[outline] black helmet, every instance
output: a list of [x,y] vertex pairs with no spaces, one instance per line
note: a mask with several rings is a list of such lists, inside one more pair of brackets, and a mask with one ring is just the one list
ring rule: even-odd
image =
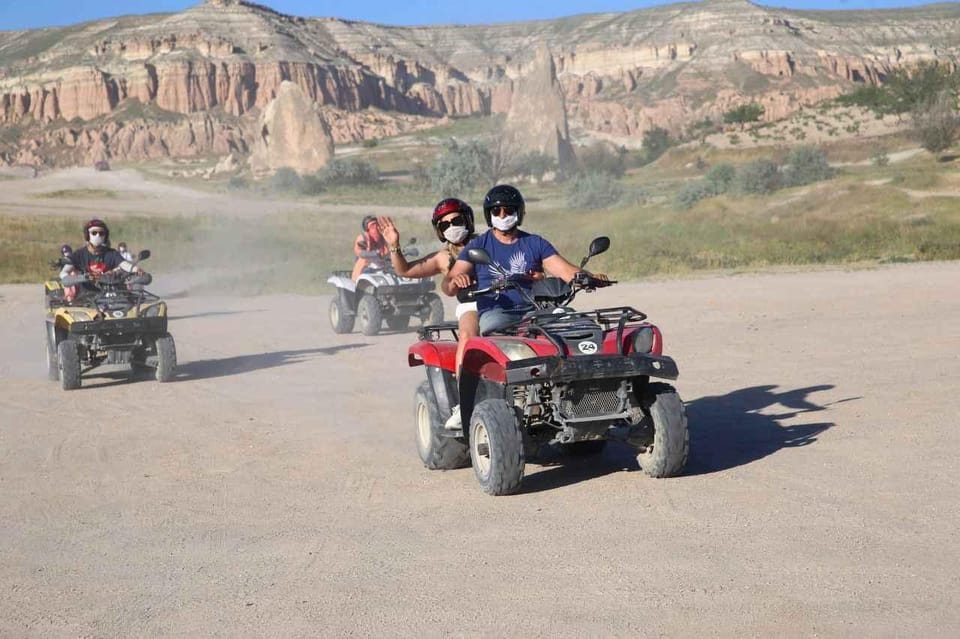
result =
[[511,185],[501,184],[494,187],[488,191],[484,199],[483,207],[484,215],[488,227],[492,227],[491,216],[491,209],[500,206],[509,206],[517,208],[518,219],[517,226],[521,225],[523,221],[525,212],[525,203],[522,195],[518,189]]
[[363,232],[367,232],[367,227],[370,222],[377,222],[377,218],[372,215],[367,215],[363,217],[361,227]]
[[83,226],[84,239],[89,242],[90,238],[90,229],[95,228],[101,228],[104,232],[104,245],[109,247],[109,229],[105,223],[99,219],[92,219]]

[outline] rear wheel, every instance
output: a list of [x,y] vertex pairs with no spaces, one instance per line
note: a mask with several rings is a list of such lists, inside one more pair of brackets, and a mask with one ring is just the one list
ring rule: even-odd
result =
[[638,450],[637,460],[643,471],[651,477],[660,478],[678,475],[683,469],[686,463],[689,447],[689,437],[686,413],[682,400],[674,388],[667,384],[655,383],[648,386],[646,398],[648,403],[647,413],[652,422],[653,432],[652,440]]
[[363,334],[367,336],[374,336],[378,334],[381,328],[382,322],[382,311],[378,301],[373,295],[363,295],[358,304],[357,315],[359,322],[359,326]]
[[156,364],[156,381],[163,383],[173,380],[177,364],[175,343],[173,338],[170,334],[166,334],[156,339],[157,366]]
[[470,454],[475,475],[483,491],[490,495],[507,495],[517,491],[522,481],[525,466],[523,439],[513,406],[503,399],[488,399],[482,401],[475,406],[470,419]]
[[424,320],[424,325],[435,325],[443,322],[444,318],[444,309],[442,301],[435,293],[430,293],[425,296],[426,306],[429,309]]
[[329,309],[329,317],[331,325],[335,333],[340,334],[348,333],[352,331],[355,323],[355,315],[349,312],[340,294],[331,301]]
[[434,393],[428,382],[424,381],[417,389],[415,395],[416,442],[419,456],[426,468],[433,470],[446,470],[466,467],[470,463],[468,447],[457,438],[444,436],[444,421],[441,417],[438,404]]
[[59,377],[61,384],[62,390],[72,390],[81,387],[81,371],[79,346],[75,340],[68,339],[60,342],[57,346],[57,354],[59,362]]

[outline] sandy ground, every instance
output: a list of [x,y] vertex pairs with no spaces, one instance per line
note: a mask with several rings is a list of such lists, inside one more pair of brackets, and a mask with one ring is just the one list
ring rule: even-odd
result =
[[687,475],[662,481],[647,478],[627,448],[612,447],[597,459],[529,467],[522,494],[494,499],[479,492],[470,469],[433,473],[421,467],[414,448],[412,395],[423,371],[406,367],[405,351],[414,333],[335,336],[326,322],[327,297],[175,298],[170,301],[181,367],[177,382],[161,385],[116,374],[87,378],[81,390],[65,393],[41,376],[41,287],[0,286],[0,637],[262,636],[537,637],[633,636],[955,637],[960,629],[958,430],[960,361],[960,262],[885,267],[876,270],[782,273],[620,285],[581,300],[585,304],[633,303],[657,320],[681,369],[679,388],[691,417],[691,451]]

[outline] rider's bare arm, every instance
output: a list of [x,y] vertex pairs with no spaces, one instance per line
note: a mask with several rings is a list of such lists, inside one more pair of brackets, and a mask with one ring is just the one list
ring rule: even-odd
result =
[[558,254],[554,254],[542,260],[546,271],[552,275],[560,278],[568,283],[574,278],[575,274],[581,270],[576,266]]
[[425,278],[432,277],[440,273],[439,258],[444,257],[442,253],[436,252],[413,262],[407,262],[401,251],[391,251],[391,261],[394,269],[399,276],[410,278]]
[[472,281],[473,268],[473,264],[465,260],[457,260],[452,268],[448,271],[441,284],[441,289],[447,296],[455,296],[459,289],[468,287]]

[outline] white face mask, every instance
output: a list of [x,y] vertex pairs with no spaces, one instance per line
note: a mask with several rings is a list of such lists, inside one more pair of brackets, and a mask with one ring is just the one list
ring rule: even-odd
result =
[[91,245],[95,247],[99,247],[103,244],[105,239],[103,235],[92,235],[91,233],[89,241]]
[[501,231],[505,232],[510,230],[517,225],[518,219],[517,213],[506,217],[492,217],[492,223],[493,227]]
[[449,242],[455,244],[460,244],[468,235],[468,231],[466,227],[462,226],[450,226],[443,233],[444,238]]

